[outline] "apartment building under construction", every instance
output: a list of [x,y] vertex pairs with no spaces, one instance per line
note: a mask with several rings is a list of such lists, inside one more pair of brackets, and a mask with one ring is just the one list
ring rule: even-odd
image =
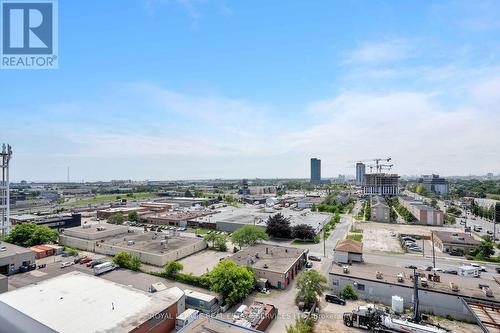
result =
[[363,185],[363,194],[366,195],[391,196],[399,195],[399,177],[397,174],[375,173],[364,174]]

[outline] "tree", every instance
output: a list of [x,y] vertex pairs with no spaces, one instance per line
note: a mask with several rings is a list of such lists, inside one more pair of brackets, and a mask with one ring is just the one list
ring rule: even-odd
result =
[[142,264],[139,257],[135,256],[132,256],[132,257],[129,264],[129,269],[133,270],[134,271],[139,271]]
[[290,219],[286,218],[280,213],[279,213],[269,217],[267,222],[266,233],[272,237],[280,238],[284,238],[288,239],[291,238],[292,233],[292,229],[290,225]]
[[316,234],[312,226],[304,224],[300,224],[295,226],[292,228],[292,237],[297,239],[306,240],[313,240],[316,235]]
[[226,304],[232,304],[246,297],[254,288],[256,279],[253,271],[248,267],[238,265],[230,260],[222,260],[208,275],[210,283],[210,290],[214,291],[219,293]]
[[345,299],[349,299],[356,300],[358,297],[355,291],[350,284],[346,284],[342,290],[341,291],[340,296],[344,298]]
[[214,232],[210,232],[205,235],[204,238],[207,243],[212,243],[212,247],[215,247],[215,242],[217,238],[218,234]]
[[34,224],[28,223],[24,223],[15,225],[8,235],[5,237],[5,241],[19,246],[28,247],[48,243],[53,243],[58,240],[58,235],[57,231],[53,230],[46,226],[41,226]]
[[122,214],[120,213],[113,213],[107,220],[107,222],[113,224],[122,224],[124,222],[124,218]]
[[267,240],[269,237],[262,228],[250,225],[245,226],[240,228],[233,232],[231,236],[231,241],[235,244],[239,246],[240,248],[248,245],[252,245],[262,240]]
[[226,234],[218,234],[216,239],[215,242],[215,248],[219,251],[223,252],[227,251],[227,240],[228,238]]
[[478,247],[476,251],[476,255],[482,258],[484,258],[486,259],[491,257],[495,252],[492,243],[487,241],[482,241],[480,245]]
[[296,287],[299,290],[296,299],[296,303],[303,302],[306,308],[310,308],[327,289],[327,281],[326,277],[319,272],[315,270],[310,270],[302,273],[298,278]]
[[211,232],[211,233],[205,235],[204,239],[209,243],[212,243],[212,247],[217,249],[219,251],[227,251],[227,244],[226,246],[227,239],[227,235],[225,234],[220,234],[215,232]]
[[438,203],[436,199],[433,198],[430,203],[430,206],[436,208],[438,207]]
[[166,275],[168,276],[172,276],[183,269],[183,265],[179,262],[175,261],[170,261],[166,263],[164,267]]
[[137,212],[138,211],[133,211],[128,214],[128,220],[131,221],[135,222],[139,222],[139,216]]
[[127,268],[131,260],[131,254],[123,251],[118,253],[113,257],[113,262],[121,267]]
[[292,325],[286,326],[286,332],[289,333],[311,333],[314,326],[314,321],[311,317],[307,318],[307,319],[301,316],[295,318],[295,323]]

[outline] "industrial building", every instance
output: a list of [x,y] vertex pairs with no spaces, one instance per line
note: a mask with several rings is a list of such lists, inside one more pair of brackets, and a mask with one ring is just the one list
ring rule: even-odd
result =
[[1,241],[0,244],[0,275],[9,275],[14,274],[18,272],[21,266],[29,267],[30,265],[35,263],[35,253],[30,249],[22,247],[16,245]]
[[388,223],[391,222],[390,208],[387,204],[383,197],[376,195],[378,196],[374,196],[370,197],[371,203],[370,207],[371,209],[371,216],[370,220],[373,221],[380,222],[384,222]]
[[193,290],[186,289],[185,291],[186,299],[186,307],[192,309],[197,310],[201,312],[210,315],[219,313],[220,306],[219,301],[217,297],[213,295],[200,292]]
[[246,265],[251,266],[256,275],[256,278],[260,278],[267,279],[269,284],[273,287],[280,289],[285,289],[297,275],[300,270],[306,262],[306,250],[292,247],[288,247],[264,244],[257,244],[243,249],[228,258],[239,265]]
[[181,329],[178,333],[208,333],[206,332],[215,333],[259,333],[261,332],[249,327],[244,327],[236,324],[216,317],[205,315],[199,315],[196,319]]
[[406,196],[399,196],[398,199],[400,204],[404,207],[415,217],[419,224],[439,226],[443,225],[444,219],[444,215],[442,211],[426,205],[422,201]]
[[441,251],[445,253],[449,253],[453,251],[460,251],[465,254],[468,254],[474,251],[474,250],[482,243],[469,234],[465,233],[452,232],[440,231],[433,231],[434,243]]
[[6,292],[8,289],[8,278],[4,275],[0,274],[0,294]]
[[55,229],[59,231],[67,228],[71,228],[76,227],[81,225],[81,213],[73,213],[71,214],[64,214],[52,215],[48,216],[27,214],[21,215],[17,215],[11,216],[11,221],[12,225],[20,224],[25,223],[33,223],[42,226],[46,226],[52,229]]
[[445,195],[448,194],[449,190],[449,185],[447,180],[443,178],[436,174],[431,174],[433,175],[422,175],[422,176],[418,181],[418,183],[424,187],[428,192],[433,192],[441,195]]
[[356,185],[360,186],[363,185],[364,179],[364,177],[366,173],[366,167],[364,163],[359,162],[357,163],[356,164]]
[[336,245],[334,252],[333,261],[337,263],[348,263],[350,264],[354,262],[363,262],[363,243],[355,240],[343,239],[345,240],[339,240]]
[[179,227],[186,227],[190,224],[188,222],[197,218],[206,216],[210,215],[214,213],[213,211],[190,211],[188,212],[169,212],[158,214],[149,214],[141,217],[141,220],[151,224],[172,226]]
[[317,158],[311,158],[311,173],[310,182],[314,184],[320,184],[321,182],[321,160]]
[[142,291],[81,272],[74,271],[41,282],[0,294],[0,326],[3,331],[11,333],[25,332],[52,333],[123,332],[146,332],[157,333],[169,332],[175,328],[175,317],[185,310],[184,293],[181,289],[174,287],[160,292],[150,293]]
[[97,210],[97,218],[102,219],[106,219],[115,214],[120,214],[127,218],[129,213],[133,212],[137,212],[138,214],[150,212],[150,209],[146,207],[137,206],[135,207],[114,207]]
[[240,316],[235,322],[238,326],[250,327],[256,330],[263,332],[267,329],[270,324],[275,318],[278,312],[277,308],[274,305],[262,303],[263,302],[254,301],[254,303],[246,308]]
[[[500,286],[495,281],[478,278],[464,277],[447,274],[437,275],[430,272],[420,271],[419,275],[427,280],[425,285],[419,284],[419,305],[421,311],[444,317],[450,316],[457,320],[472,322],[476,321],[474,317],[465,304],[464,300],[478,302],[492,302],[499,305]],[[334,293],[338,294],[348,283],[355,291],[360,299],[391,305],[392,301],[392,296],[396,295],[403,298],[405,308],[409,308],[412,304],[414,291],[413,270],[407,268],[403,268],[370,263],[351,265],[346,271],[341,267],[333,265],[329,275],[329,283]],[[493,297],[487,296],[484,288],[479,288],[480,285],[487,286],[492,293]]]
[[164,266],[166,262],[180,259],[207,248],[207,244],[203,239],[190,237],[183,237],[172,231],[165,233],[147,232],[130,230],[125,226],[103,223],[94,225],[84,225],[80,227],[67,229],[59,236],[59,244],[93,252],[108,255],[113,255],[123,251],[131,254],[140,258],[143,263],[159,266]]
[[364,179],[362,187],[364,196],[365,195],[394,196],[399,195],[399,177],[397,174],[375,173],[364,174]]

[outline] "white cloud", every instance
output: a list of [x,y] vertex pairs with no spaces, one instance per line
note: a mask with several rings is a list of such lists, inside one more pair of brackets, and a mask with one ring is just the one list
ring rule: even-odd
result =
[[379,42],[373,42],[365,43],[354,49],[347,52],[344,56],[344,62],[349,64],[356,63],[362,63],[371,64],[397,61],[415,56],[416,47],[415,47],[414,42],[404,39],[390,39]]

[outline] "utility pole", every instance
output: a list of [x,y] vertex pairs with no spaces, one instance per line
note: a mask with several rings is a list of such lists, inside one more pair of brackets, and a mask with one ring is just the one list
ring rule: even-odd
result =
[[435,256],[434,241],[433,232],[431,232],[432,249],[433,265],[434,269],[436,267],[435,262]]
[[413,318],[416,323],[419,323],[421,319],[419,311],[419,305],[418,288],[418,284],[419,274],[416,270],[416,266],[413,270],[414,278],[414,301]]

